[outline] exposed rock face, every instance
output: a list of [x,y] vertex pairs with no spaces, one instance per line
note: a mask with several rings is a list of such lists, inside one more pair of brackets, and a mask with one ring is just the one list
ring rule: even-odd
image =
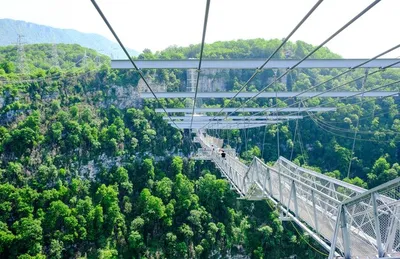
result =
[[[148,88],[142,79],[140,79],[137,86],[130,85],[122,86],[115,85],[111,86],[106,93],[107,98],[99,105],[103,107],[108,107],[111,105],[121,109],[132,108],[130,107],[140,108],[142,103],[140,96],[140,92],[149,92]],[[225,91],[227,82],[222,75],[227,71],[221,70],[213,69],[211,70],[205,70],[200,78],[199,85],[199,91],[204,92],[208,92]],[[197,77],[197,72],[194,74],[192,70],[188,70],[187,75],[187,91],[191,91],[195,84]],[[166,92],[167,90],[165,85],[155,83],[150,79],[147,80],[154,92]]]
[[133,107],[138,108],[140,107],[141,102],[139,96],[139,94],[136,87],[131,86],[133,85],[124,86],[120,86],[114,85],[106,93],[107,97],[101,104],[100,102],[100,106],[104,107],[108,107],[112,105],[120,109],[124,109]]
[[88,161],[89,162],[85,165],[80,166],[78,170],[81,177],[87,179],[94,181],[96,179],[97,175],[101,170],[103,168],[108,170],[115,166],[118,167],[124,164],[120,161],[123,159],[119,156],[115,157],[108,157],[107,155],[103,154],[98,157],[96,163],[94,160]]
[[59,98],[59,92],[54,92],[47,94],[43,96],[42,97],[42,101],[47,102],[51,102],[51,101]]
[[[226,89],[226,83],[225,79],[220,75],[222,75],[227,72],[226,70],[216,69],[210,69],[202,71],[199,82],[199,90],[202,92],[206,92],[225,91]],[[188,69],[187,72],[187,81],[186,85],[187,87],[187,91],[192,92],[194,92],[196,84],[197,78],[197,71],[194,69]]]
[[[165,84],[158,84],[154,82],[151,78],[148,78],[147,80],[150,86],[154,92],[166,92],[167,90],[167,88]],[[140,79],[138,83],[138,84],[137,88],[139,92],[150,92],[150,91],[145,83],[143,79]]]
[[24,110],[10,110],[3,114],[0,114],[0,125],[5,125],[12,122],[16,121],[21,114],[24,114]]

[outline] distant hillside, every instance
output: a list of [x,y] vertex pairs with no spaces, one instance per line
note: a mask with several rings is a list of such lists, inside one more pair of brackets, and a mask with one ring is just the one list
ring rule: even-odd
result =
[[93,69],[99,65],[104,63],[109,64],[109,58],[104,55],[100,55],[95,50],[81,46],[77,44],[62,44],[64,43],[57,44],[57,56],[55,53],[52,44],[44,43],[39,44],[28,44],[24,46],[25,54],[24,61],[21,68],[19,67],[17,47],[11,45],[5,46],[0,46],[0,80],[6,74],[2,73],[2,68],[10,77],[10,73],[17,72],[27,73],[33,75],[37,75],[53,68],[57,67],[63,71],[68,71],[70,72],[75,69],[85,68]]
[[[24,35],[23,42],[28,44],[41,43],[55,43],[78,44],[85,47],[93,49],[99,52],[114,58],[127,58],[117,43],[111,41],[101,35],[89,33],[84,33],[70,29],[60,29],[51,27],[22,21],[18,21],[10,19],[0,19],[0,46],[12,45],[17,42],[18,34]],[[139,54],[136,50],[128,49],[129,53],[133,56],[137,56]]]

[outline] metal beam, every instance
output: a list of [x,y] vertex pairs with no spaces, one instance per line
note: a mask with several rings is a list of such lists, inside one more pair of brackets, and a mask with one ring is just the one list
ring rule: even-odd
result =
[[[225,108],[224,111],[227,112],[232,112],[236,110],[237,110],[238,114],[240,112],[263,112],[261,111],[268,112],[301,112],[305,111],[312,112],[325,112],[336,111],[336,108],[332,107],[318,107],[312,108],[302,107],[298,108],[293,107],[289,108],[240,108],[238,111],[237,108]],[[192,110],[191,108],[166,108],[165,111],[162,109],[155,109],[155,112],[160,113],[164,112],[171,113],[185,113],[189,114],[193,111]],[[195,113],[218,112],[219,112],[223,109],[221,108],[196,108]]]
[[350,235],[349,231],[350,231],[348,222],[347,217],[348,212],[347,211],[347,207],[344,205],[342,205],[341,213],[340,215],[341,227],[342,237],[344,249],[344,253],[345,259],[351,259],[351,243]]
[[[191,128],[189,123],[187,124],[177,124],[179,125],[170,124],[170,126],[180,129],[190,129],[188,128],[195,129],[242,129],[253,128],[262,127],[266,125],[264,124],[234,124],[230,125],[218,124],[209,124],[205,126],[203,125],[205,124],[199,124],[193,123]],[[280,121],[275,121],[275,123],[278,123]]]
[[317,216],[316,201],[315,197],[314,190],[311,190],[311,195],[313,207],[314,223],[314,229],[317,231],[315,232],[319,232],[319,226]]
[[382,193],[386,190],[396,187],[400,187],[400,177],[399,177],[380,185],[366,191],[361,194],[344,201],[343,200],[343,205],[345,205],[349,206],[353,204],[361,201],[367,197],[368,197],[373,193]]
[[378,209],[377,201],[379,194],[377,193],[373,193],[372,195],[371,193],[371,197],[373,208],[373,213],[375,225],[376,244],[378,252],[378,257],[380,258],[384,257],[384,248],[382,244],[381,231],[379,216]]
[[192,128],[197,129],[203,128],[212,129],[242,129],[249,128],[262,127],[262,126],[280,123],[283,121],[255,121],[257,122],[252,121],[248,123],[234,122],[231,121],[219,123],[208,123],[208,121],[200,122],[192,122],[194,123],[186,122],[175,122],[173,125],[173,122],[169,121],[168,124],[172,126],[177,125],[175,126],[184,129]]
[[[264,59],[244,59],[206,60],[202,59],[202,69],[255,69],[262,66],[265,61]],[[134,60],[137,66],[142,69],[196,69],[199,63],[199,59],[191,59],[189,60]],[[368,61],[368,59],[307,59],[297,66],[297,68],[348,68],[356,66],[364,62]],[[271,60],[262,68],[265,69],[279,68],[286,69],[293,66],[301,60],[289,59],[283,60]],[[395,63],[399,59],[378,59],[370,61],[359,68],[380,68]],[[115,69],[132,69],[133,67],[129,60],[112,60],[111,67]],[[400,64],[396,64],[394,67],[399,68]]]
[[[303,117],[304,116],[291,115],[286,116],[282,115],[284,116],[230,116],[226,117],[226,119],[236,121],[244,121],[250,119],[254,120],[257,119],[271,120],[278,119],[287,119],[285,120],[294,119],[302,119]],[[195,121],[209,121],[211,120],[220,121],[225,119],[225,116],[204,116],[194,115],[193,117]],[[191,116],[172,116],[168,117],[166,116],[162,118],[165,120],[174,120],[189,121],[191,120]]]
[[[252,98],[256,96],[255,98],[294,98],[292,97],[301,98],[310,98],[314,97],[323,98],[348,97],[355,96],[363,94],[364,97],[384,97],[396,95],[400,93],[397,91],[379,91],[369,92],[363,93],[359,91],[340,91],[338,92],[303,92],[305,93],[297,92],[265,92],[258,94],[257,96],[258,92],[242,92],[238,94],[236,98]],[[155,95],[159,98],[194,98],[195,92],[156,92]],[[197,92],[197,98],[233,98],[236,93],[234,92]],[[155,98],[152,94],[147,92],[142,92],[144,93],[140,93],[140,98],[147,99]]]
[[[193,124],[203,125],[207,124],[214,125],[236,125],[255,124],[269,124],[280,123],[283,121],[273,120],[250,120],[246,121],[194,121]],[[179,125],[190,124],[190,122],[184,121],[168,121],[168,124],[175,124],[175,123]]]

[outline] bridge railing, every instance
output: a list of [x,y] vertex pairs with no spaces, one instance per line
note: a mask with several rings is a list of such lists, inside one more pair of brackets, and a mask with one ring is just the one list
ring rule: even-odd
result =
[[[303,222],[304,222],[311,228],[313,232],[327,240],[332,240],[334,233],[338,210],[341,202],[336,196],[331,194],[335,192],[326,187],[326,185],[317,181],[316,172],[304,170],[296,165],[294,169],[292,164],[280,158],[273,167],[267,165],[257,158],[254,158],[246,176],[248,180],[244,181],[248,184],[255,184],[259,188],[252,188],[260,191],[253,191],[253,193],[246,193],[246,196],[253,199],[266,197],[267,195],[274,199],[290,211]],[[340,237],[337,242],[338,249],[343,249],[343,243]],[[340,192],[336,195],[340,197]]]
[[[268,166],[259,159],[255,157],[249,167],[247,166],[234,157],[227,155],[225,159],[217,155],[213,155],[212,159],[216,165],[222,172],[241,196],[247,199],[260,199],[269,198],[275,200],[285,210],[290,213],[290,216],[299,218],[303,222],[310,226],[310,229],[314,228],[315,231],[306,229],[316,237],[321,235],[327,240],[331,240],[334,232],[336,218],[334,210],[341,203],[336,201],[328,195],[317,191],[313,194],[308,187],[306,183],[287,175],[284,171],[280,171],[273,167]],[[325,242],[319,238],[319,243],[329,249]],[[322,227],[318,227],[321,221],[325,222]],[[327,208],[332,212],[327,214]],[[336,244],[341,245],[341,239]],[[336,206],[331,205],[336,202]],[[325,227],[325,223],[330,223],[326,226]]]
[[246,183],[244,181],[244,177],[247,172],[249,168],[238,160],[237,157],[232,156],[228,154],[227,154],[225,158],[222,158],[219,154],[215,153],[213,155],[213,160],[216,164],[219,169],[221,170],[234,186],[242,197],[243,196],[247,193]]
[[[373,189],[367,190],[301,167],[282,157],[278,159],[274,166],[269,166],[259,159],[255,157],[248,167],[236,157],[228,154],[223,159],[218,152],[211,152],[210,157],[242,197],[250,199],[260,199],[267,198],[271,199],[294,220],[300,219],[295,223],[300,224],[309,233],[316,234],[312,237],[330,251],[330,259],[334,256],[335,250],[330,247],[337,248],[344,253],[345,257],[356,256],[360,258],[366,258],[377,255],[381,257],[388,255],[394,255],[400,251],[400,178]],[[211,147],[204,138],[200,137],[199,141],[206,149]],[[325,241],[318,238],[322,237]]]
[[343,240],[346,240],[343,250],[346,256],[354,255],[354,244],[360,244],[364,249],[363,253],[359,253],[359,256],[368,256],[368,250],[373,249],[378,257],[384,257],[388,256],[400,258],[400,178],[397,178],[345,201],[341,204],[339,220],[337,222],[337,232],[332,242],[334,246],[337,239],[341,234]]
[[307,182],[312,186],[317,189],[328,193],[337,200],[341,202],[350,198],[358,195],[366,191],[366,189],[336,179],[297,165],[283,157],[280,157],[273,167],[277,168],[280,165],[284,166],[284,168],[289,169],[288,173],[294,172],[300,177]]

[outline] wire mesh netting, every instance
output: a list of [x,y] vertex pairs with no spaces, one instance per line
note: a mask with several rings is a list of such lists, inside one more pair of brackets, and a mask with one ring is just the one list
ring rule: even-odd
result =
[[[284,208],[294,217],[307,225],[309,229],[324,239],[326,243],[335,242],[338,249],[343,252],[348,251],[353,256],[358,256],[364,258],[372,258],[377,255],[386,256],[400,255],[400,179],[396,179],[381,186],[368,191],[364,189],[298,166],[281,156],[273,166],[269,166],[259,159],[255,157],[249,166],[245,165],[233,154],[227,154],[224,159],[217,151],[207,153],[239,193],[247,199],[260,199],[269,198],[274,200]],[[216,144],[222,143],[216,138],[200,135],[196,140],[205,148],[211,149],[211,143]],[[337,234],[335,239],[335,230]]]

